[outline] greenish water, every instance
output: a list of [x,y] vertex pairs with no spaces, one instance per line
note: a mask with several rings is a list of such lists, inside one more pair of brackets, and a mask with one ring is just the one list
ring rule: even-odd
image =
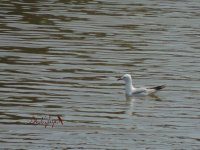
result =
[[[194,149],[199,149],[200,143],[200,127],[199,74],[200,47],[199,42],[199,19],[200,2],[195,0],[174,1],[170,0],[135,1],[105,0],[51,0],[43,1],[37,0],[17,1],[4,0],[0,2],[1,7],[0,14],[0,118],[0,144],[2,149],[103,149],[127,150],[138,149],[148,149],[152,150],[169,149],[183,150]],[[115,78],[129,72],[134,78],[134,85],[167,85],[164,91],[157,93],[158,99],[147,97],[127,100],[124,94],[124,85]],[[50,116],[52,120],[59,116],[63,119],[63,126],[60,122],[53,127],[49,126],[29,124],[33,116],[40,118]]]

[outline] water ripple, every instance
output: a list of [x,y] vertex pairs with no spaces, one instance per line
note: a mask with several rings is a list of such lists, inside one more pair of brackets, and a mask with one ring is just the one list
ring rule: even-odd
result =
[[[194,0],[174,1],[169,0],[163,1],[158,0],[150,1],[134,1],[128,0],[124,1],[86,0],[71,0],[26,1],[28,2],[4,0],[0,2],[2,7],[0,11],[0,32],[0,91],[1,95],[0,108],[1,119],[0,126],[1,138],[0,142],[3,149],[53,149],[157,149],[199,149],[199,116],[199,40],[199,2]],[[154,85],[163,84],[167,85],[166,89],[158,94],[158,98],[147,97],[142,99],[126,99],[123,92],[123,83],[117,81],[117,77],[125,73],[132,73],[135,85]],[[49,126],[46,128],[42,125],[28,124],[34,115],[39,118],[46,116],[61,116],[65,125],[58,124],[53,128]]]

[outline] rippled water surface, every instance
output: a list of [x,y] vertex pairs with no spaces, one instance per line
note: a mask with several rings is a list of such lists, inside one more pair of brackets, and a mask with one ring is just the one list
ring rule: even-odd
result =
[[[171,0],[138,0],[134,1],[130,0],[34,0],[21,1],[1,0],[0,5],[0,96],[0,147],[4,149],[92,149],[120,150],[147,149],[154,150],[169,149],[184,150],[193,149],[197,150],[200,146],[200,80],[199,76],[200,72],[199,62],[200,58],[200,46],[199,42],[200,36],[200,0],[185,0],[181,1]],[[124,83],[116,80],[117,77],[129,72],[134,78],[134,84],[151,86],[165,84],[167,88],[157,94],[157,98],[151,97],[127,99],[124,94]],[[54,127],[41,125],[37,122],[33,122],[34,118],[44,118],[49,116],[55,119],[59,116],[63,119],[63,125],[59,121]]]

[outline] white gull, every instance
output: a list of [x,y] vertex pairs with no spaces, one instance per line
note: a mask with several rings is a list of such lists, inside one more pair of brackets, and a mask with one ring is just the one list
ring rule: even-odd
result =
[[132,83],[132,79],[130,74],[126,74],[124,75],[117,80],[124,80],[125,82],[125,91],[127,96],[145,96],[153,94],[158,91],[164,88],[166,86],[164,85],[152,87],[144,87],[138,88],[134,87]]

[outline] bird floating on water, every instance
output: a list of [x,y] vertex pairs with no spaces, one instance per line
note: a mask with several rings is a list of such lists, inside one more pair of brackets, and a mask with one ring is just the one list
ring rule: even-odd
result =
[[125,82],[125,91],[127,96],[144,96],[151,95],[160,90],[166,87],[164,86],[166,85],[162,85],[153,87],[144,87],[138,88],[134,87],[132,82],[132,78],[130,74],[126,74],[124,75],[117,80],[124,80]]

